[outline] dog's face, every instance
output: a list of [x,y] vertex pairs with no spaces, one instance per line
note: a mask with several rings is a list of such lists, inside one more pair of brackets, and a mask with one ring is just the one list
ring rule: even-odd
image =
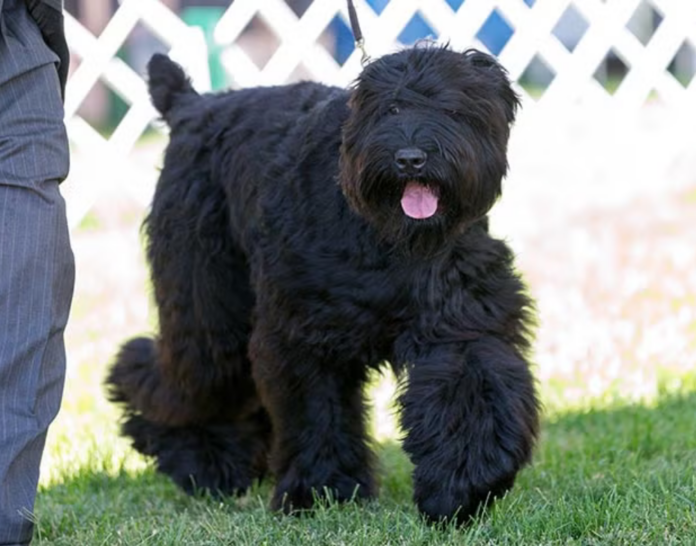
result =
[[380,58],[368,65],[358,79],[350,101],[350,116],[343,129],[340,178],[343,191],[352,207],[374,225],[385,238],[394,242],[403,242],[413,248],[422,247],[432,248],[486,214],[500,195],[502,179],[507,171],[507,143],[518,101],[505,72],[491,56],[472,50],[462,53],[439,47],[429,46],[410,49]]

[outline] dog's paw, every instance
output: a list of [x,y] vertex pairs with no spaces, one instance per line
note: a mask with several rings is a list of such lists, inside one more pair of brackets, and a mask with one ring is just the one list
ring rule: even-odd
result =
[[286,514],[294,514],[309,510],[317,503],[326,502],[346,502],[371,498],[374,494],[374,487],[369,478],[362,479],[351,477],[342,473],[335,474],[323,484],[318,480],[313,480],[309,477],[298,476],[295,472],[288,472],[283,478],[279,480],[271,501],[271,510],[280,511]]
[[190,451],[186,452],[162,450],[157,456],[157,469],[171,479],[188,494],[196,496],[202,494],[221,499],[227,497],[244,495],[253,483],[254,479],[260,477],[253,474],[246,460],[238,460],[218,457],[214,459],[203,453]]
[[457,525],[467,525],[497,498],[501,497],[513,486],[514,477],[499,480],[496,484],[488,486],[476,486],[465,480],[444,479],[440,481],[427,484],[420,481],[414,482],[414,500],[419,511],[429,523],[448,523],[453,522]]
[[453,521],[458,525],[465,525],[469,523],[475,515],[481,502],[479,502],[467,495],[454,495],[449,491],[442,491],[437,493],[425,496],[415,498],[416,505],[419,511],[429,523],[448,523]]
[[122,425],[123,434],[131,438],[133,447],[142,454],[155,458],[157,470],[168,476],[189,495],[205,492],[217,497],[223,497],[244,494],[255,480],[262,478],[266,470],[266,441],[262,435],[241,435],[236,427],[229,425],[171,427],[151,422],[138,415],[132,414]]

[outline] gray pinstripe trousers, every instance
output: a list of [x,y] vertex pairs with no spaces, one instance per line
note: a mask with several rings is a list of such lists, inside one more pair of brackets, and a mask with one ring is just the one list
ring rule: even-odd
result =
[[33,509],[41,457],[48,427],[59,409],[65,374],[65,356],[63,333],[68,316],[74,281],[74,264],[66,222],[65,207],[58,184],[67,174],[69,166],[68,151],[58,79],[54,64],[57,58],[44,44],[37,27],[26,11],[23,0],[0,0],[0,545],[29,544],[33,527],[28,516]]

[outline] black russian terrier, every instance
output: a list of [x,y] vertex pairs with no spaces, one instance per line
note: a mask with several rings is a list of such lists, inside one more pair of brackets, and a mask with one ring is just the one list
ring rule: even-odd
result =
[[403,446],[414,465],[414,501],[428,519],[466,522],[479,506],[507,491],[530,458],[537,433],[539,407],[528,360],[533,322],[532,304],[514,267],[511,249],[488,233],[487,213],[499,196],[507,167],[506,148],[518,101],[504,69],[488,54],[429,45],[396,52],[369,63],[350,91],[310,82],[198,95],[180,67],[161,54],[149,62],[149,89],[155,106],[171,129],[170,141],[145,229],[160,330],[157,339],[136,338],[123,345],[107,381],[111,399],[126,406],[123,431],[140,453],[155,457],[158,468],[189,493],[201,489],[224,495],[241,493],[269,471],[277,480],[271,506],[286,511],[309,509],[318,495],[343,500],[375,496],[374,458],[366,434],[365,384],[370,370],[388,363],[401,379],[401,421],[405,434]]

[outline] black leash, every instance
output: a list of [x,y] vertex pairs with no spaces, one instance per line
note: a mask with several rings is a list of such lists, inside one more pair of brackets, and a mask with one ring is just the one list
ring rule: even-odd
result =
[[369,58],[366,52],[364,39],[355,8],[353,0],[347,0],[349,17],[352,31],[354,36],[355,46],[362,52],[361,63],[363,65],[368,64]]

